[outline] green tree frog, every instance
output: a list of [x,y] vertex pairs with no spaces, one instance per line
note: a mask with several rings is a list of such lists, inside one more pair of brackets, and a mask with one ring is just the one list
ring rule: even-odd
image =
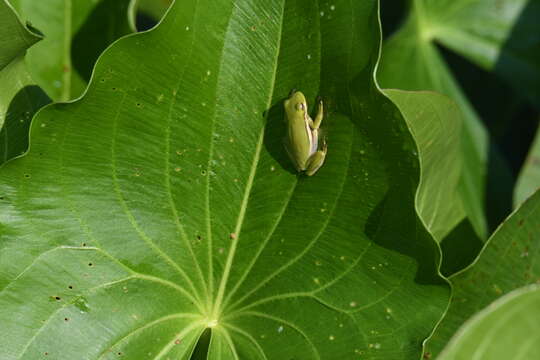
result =
[[319,132],[319,128],[323,118],[323,104],[320,98],[317,100],[318,104],[318,111],[314,121],[310,116],[309,117],[306,99],[302,92],[293,90],[288,99],[284,101],[285,115],[285,120],[287,124],[287,135],[285,139],[285,146],[290,157],[298,172],[304,171],[309,176],[315,174],[323,164],[327,151],[327,146],[324,137],[321,142]]

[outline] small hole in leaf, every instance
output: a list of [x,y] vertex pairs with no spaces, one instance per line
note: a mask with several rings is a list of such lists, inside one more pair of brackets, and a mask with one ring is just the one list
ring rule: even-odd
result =
[[69,322],[69,318],[66,317],[66,318],[63,319],[67,322],[68,320]]
[[53,297],[55,298],[55,300],[59,301],[62,299],[58,296]]
[[30,174],[24,174],[24,177],[28,179],[29,177],[30,179]]
[[198,235],[196,236],[198,240],[201,240],[202,239],[200,235]]
[[91,263],[88,263],[88,266],[93,266],[93,263],[89,262]]
[[112,87],[112,91],[116,91],[118,89],[116,87]]
[[69,289],[73,289],[73,286],[71,285],[68,286]]
[[44,355],[47,356],[48,354],[48,352],[45,352]]
[[205,176],[206,175],[206,171],[204,170],[202,170],[201,173],[201,175]]
[[118,352],[117,355],[120,356],[122,355],[122,352]]
[[138,107],[141,107],[141,103],[136,103],[137,108]]
[[83,248],[84,247],[87,246],[86,243],[82,243]]

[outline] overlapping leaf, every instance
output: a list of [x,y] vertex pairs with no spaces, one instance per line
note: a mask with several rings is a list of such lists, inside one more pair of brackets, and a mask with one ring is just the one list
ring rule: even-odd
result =
[[431,234],[440,242],[448,233],[462,218],[463,210],[459,201],[459,195],[457,189],[461,172],[460,142],[461,134],[461,115],[459,109],[454,102],[441,94],[426,92],[417,92],[394,90],[386,90],[385,92],[398,107],[407,121],[419,150],[419,155],[421,167],[421,180],[417,195],[416,202],[419,214]]
[[[467,217],[480,238],[485,238],[487,234],[486,222],[483,208],[485,188],[485,178],[488,147],[487,134],[475,112],[453,77],[434,43],[437,39],[435,30],[437,26],[439,17],[431,11],[433,7],[439,9],[437,1],[421,0],[413,0],[411,12],[404,26],[386,42],[383,49],[380,69],[378,73],[378,78],[382,86],[388,88],[397,88],[407,90],[432,90],[445,94],[457,102],[463,115],[463,121],[461,142],[462,172],[458,191],[460,196],[449,203],[441,203],[436,206],[444,208],[462,209],[458,220]],[[450,217],[440,225],[450,231],[456,224],[456,217]],[[453,1],[457,8],[464,1]],[[445,11],[441,16],[449,13]]]
[[9,0],[23,19],[39,29],[45,36],[43,40],[28,52],[27,61],[31,76],[37,83],[53,100],[64,101],[75,98],[81,94],[85,88],[96,59],[109,44],[121,36],[130,32],[127,17],[128,0]]
[[538,281],[540,274],[540,266],[537,260],[540,255],[540,233],[538,229],[540,225],[540,192],[537,192],[531,197],[507,219],[491,237],[473,265],[450,278],[453,286],[453,298],[449,309],[432,338],[428,343],[428,351],[433,356],[440,352],[448,341],[463,323],[476,313],[483,309],[496,299],[513,290]]
[[2,0],[0,3],[0,19],[2,22],[2,30],[0,33],[0,47],[2,50],[0,53],[0,70],[1,70],[24,53],[30,46],[40,40],[40,37],[33,33],[23,26],[10,5],[6,0]]
[[518,359],[534,359],[540,357],[540,324],[536,319],[536,315],[540,313],[540,287],[536,285],[531,285],[513,291],[497,300],[465,323],[438,358],[439,360],[478,359],[491,359],[495,360]]
[[26,150],[28,143],[28,130],[31,118],[35,112],[49,100],[38,87],[33,86],[34,82],[28,74],[24,57],[26,50],[41,38],[31,32],[20,22],[12,8],[6,1],[2,0],[0,4],[0,22],[2,26],[0,31],[0,125],[2,129],[0,133],[0,164],[20,154]]
[[[1,268],[0,319],[7,335],[0,340],[6,359],[32,359],[46,355],[58,359],[154,358],[189,358],[204,329],[212,329],[207,359],[365,358],[408,359],[420,357],[422,344],[446,307],[450,289],[437,273],[438,249],[415,213],[414,200],[419,174],[416,147],[397,108],[378,90],[372,78],[381,42],[376,2],[251,1],[184,1],[175,3],[162,23],[154,30],[120,40],[99,60],[93,81],[83,99],[70,104],[57,104],[41,111],[33,123],[30,153],[5,165],[0,172]],[[292,87],[302,90],[312,104],[316,94],[324,96],[329,154],[323,168],[312,178],[296,175],[281,144],[284,131],[282,102]]]

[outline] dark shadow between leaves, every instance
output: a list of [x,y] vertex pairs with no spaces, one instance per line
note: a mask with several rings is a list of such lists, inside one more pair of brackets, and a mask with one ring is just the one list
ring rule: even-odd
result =
[[538,108],[540,108],[540,1],[528,1],[522,10],[510,33],[501,49],[497,60],[494,67],[494,71],[499,74],[514,86],[515,90],[529,99]]
[[441,267],[441,273],[447,277],[463,269],[472,263],[479,253],[484,244],[478,236],[468,219],[463,219],[441,242],[441,247],[443,255],[443,259]]
[[489,147],[486,181],[486,186],[485,209],[488,226],[489,236],[498,226],[512,211],[513,190],[515,185],[515,178],[507,161],[499,149],[496,143],[492,141]]
[[190,358],[190,360],[203,360],[207,359],[208,352],[212,333],[210,328],[206,328],[199,338],[196,345],[194,350]]
[[22,88],[18,91],[9,104],[4,123],[0,132],[0,164],[6,161],[22,154],[28,149],[29,140],[28,140],[30,124],[33,116],[40,109],[51,101],[40,87],[33,85]]
[[111,43],[120,37],[132,32],[129,26],[127,14],[127,10],[129,5],[130,0],[103,0],[96,6],[75,35],[72,40],[71,49],[72,64],[75,71],[87,82],[89,81],[93,67],[99,56]]

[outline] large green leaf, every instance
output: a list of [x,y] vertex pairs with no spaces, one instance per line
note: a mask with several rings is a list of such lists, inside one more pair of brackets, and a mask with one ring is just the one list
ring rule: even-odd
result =
[[446,97],[437,93],[421,92],[412,92],[396,90],[386,90],[385,94],[398,106],[412,133],[418,147],[421,172],[421,181],[417,192],[416,203],[419,214],[431,234],[440,241],[451,231],[462,218],[463,211],[458,194],[458,184],[461,171],[460,145],[461,115],[455,103]]
[[12,8],[6,1],[2,0],[0,4],[0,22],[3,26],[0,30],[0,74],[0,128],[0,164],[9,159],[19,155],[26,150],[28,143],[28,130],[32,116],[43,105],[49,101],[39,88],[33,85],[34,83],[28,73],[24,59],[27,48],[39,40],[38,36],[32,33],[20,22]]
[[492,303],[465,323],[438,358],[439,360],[478,359],[502,360],[513,359],[535,359],[540,358],[540,322],[536,320],[540,311],[540,285],[530,285],[525,287],[515,290]]
[[119,37],[129,32],[127,13],[128,0],[10,0],[23,19],[29,22],[43,32],[45,39],[28,51],[27,62],[31,76],[46,92],[53,100],[64,101],[75,98],[83,92],[95,61],[106,46]]
[[[99,60],[86,95],[76,102],[51,106],[41,110],[32,123],[31,148],[27,155],[5,164],[0,172],[1,266],[0,320],[5,334],[0,340],[5,359],[35,359],[47,354],[55,359],[142,358],[188,358],[206,328],[211,329],[209,359],[335,359],[362,358],[408,359],[421,357],[422,343],[442,314],[449,298],[449,288],[438,274],[439,250],[415,213],[414,200],[419,174],[415,145],[396,107],[378,90],[372,77],[381,43],[376,1],[317,3],[310,1],[256,0],[235,2],[207,0],[175,2],[162,23],[152,31],[119,40]],[[281,143],[284,131],[282,101],[293,86],[305,92],[311,105],[317,93],[323,96],[327,109],[328,159],[313,178],[295,174]]]
[[514,206],[518,206],[520,204],[528,197],[538,190],[540,186],[540,127],[539,127],[524,164],[520,172],[514,191]]
[[429,352],[433,355],[438,353],[461,325],[473,315],[504,294],[523,286],[537,281],[540,275],[540,264],[537,260],[540,255],[540,234],[538,230],[540,226],[540,192],[536,192],[502,224],[490,238],[474,263],[468,268],[450,278],[453,290],[453,298],[448,310],[427,346]]

